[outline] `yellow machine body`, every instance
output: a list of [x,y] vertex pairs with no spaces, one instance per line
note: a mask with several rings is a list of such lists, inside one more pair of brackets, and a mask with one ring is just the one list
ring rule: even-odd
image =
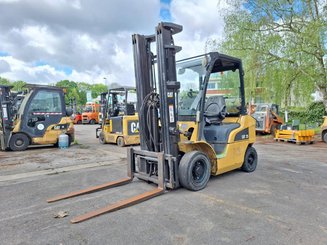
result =
[[[255,131],[255,127],[256,123],[252,116],[244,115],[243,116],[226,118],[224,119],[223,123],[239,123],[241,126],[233,130],[229,135],[228,140],[223,153],[217,155],[215,151],[211,145],[204,140],[198,141],[195,139],[199,129],[198,126],[200,125],[196,122],[182,121],[178,122],[179,128],[184,132],[192,132],[191,138],[186,137],[185,134],[181,134],[180,139],[181,139],[178,145],[181,152],[185,153],[190,152],[195,150],[202,152],[208,156],[211,162],[211,175],[218,175],[241,167],[244,161],[244,157],[248,146],[250,146],[255,142],[256,138]],[[236,135],[244,130],[244,129],[248,129],[249,134],[244,136],[244,139],[239,140],[235,140]]]
[[[72,119],[69,117],[63,117],[59,123],[48,126],[43,136],[41,137],[30,137],[31,142],[29,143],[32,145],[37,145],[56,144],[58,141],[59,135],[63,133],[69,135],[71,139],[69,140],[73,141],[74,139],[74,133],[75,133],[74,129],[74,125]],[[21,125],[21,123],[20,119],[16,119],[14,123],[15,126],[12,132],[15,134],[16,133],[22,133],[20,125]],[[62,129],[60,125],[67,125],[67,129]]]
[[138,115],[136,114],[134,115],[127,115],[115,117],[113,117],[106,121],[110,121],[104,125],[101,132],[103,135],[105,144],[106,143],[114,143],[114,144],[118,143],[118,138],[123,141],[123,145],[120,146],[129,145],[135,145],[140,144],[140,141],[138,125]]

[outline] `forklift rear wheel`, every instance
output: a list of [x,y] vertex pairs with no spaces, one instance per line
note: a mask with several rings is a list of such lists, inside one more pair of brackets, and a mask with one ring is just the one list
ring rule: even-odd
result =
[[83,121],[79,120],[78,119],[77,124],[82,124],[82,122]]
[[89,123],[93,125],[94,124],[97,122],[93,119],[91,119]]
[[244,162],[241,168],[243,171],[248,172],[252,172],[256,169],[258,157],[257,158],[257,153],[255,149],[251,145],[249,148],[248,146],[246,153],[245,152]]
[[17,133],[12,136],[9,143],[9,148],[13,151],[22,151],[26,150],[26,149],[29,145],[29,139],[27,135],[21,133]]
[[324,131],[322,134],[322,139],[326,144],[327,142],[327,131]]
[[106,142],[105,143],[105,138],[103,133],[102,131],[99,135],[99,141],[101,144],[105,144]]
[[180,161],[178,174],[179,176],[179,180],[182,186],[188,190],[197,191],[205,188],[210,177],[210,172],[211,166],[210,161],[207,156],[202,153],[198,151],[193,151],[185,154]]
[[123,137],[118,137],[117,140],[117,145],[121,147],[124,147],[125,146],[125,142]]

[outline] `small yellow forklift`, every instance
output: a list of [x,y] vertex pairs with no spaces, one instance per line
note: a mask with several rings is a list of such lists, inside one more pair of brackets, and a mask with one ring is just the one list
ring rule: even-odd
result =
[[69,144],[74,140],[74,130],[73,123],[70,117],[72,114],[72,109],[66,108],[63,89],[55,87],[30,84],[26,86],[26,93],[22,96],[13,92],[11,86],[0,85],[0,142],[1,150],[23,151],[30,145],[35,145],[58,144],[59,134],[66,133],[69,137]]
[[101,94],[101,114],[102,116],[101,127],[96,129],[96,136],[101,144],[112,143],[116,144],[121,147],[128,145],[136,145],[140,143],[139,131],[139,127],[138,116],[135,109],[136,103],[136,91],[135,87],[124,86],[122,87],[111,89],[107,92]]

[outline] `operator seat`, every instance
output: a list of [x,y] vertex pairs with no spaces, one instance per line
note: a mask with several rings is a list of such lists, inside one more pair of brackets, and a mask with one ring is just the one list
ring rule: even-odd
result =
[[222,123],[227,114],[227,110],[225,100],[223,96],[212,96],[208,98],[205,106],[205,110],[204,114],[205,120],[204,132],[204,136],[207,142],[211,144],[217,154],[222,154],[224,151],[227,144],[230,133],[236,128],[240,127],[240,123]]
[[135,108],[134,104],[130,103],[127,103],[126,106],[126,115],[135,115]]

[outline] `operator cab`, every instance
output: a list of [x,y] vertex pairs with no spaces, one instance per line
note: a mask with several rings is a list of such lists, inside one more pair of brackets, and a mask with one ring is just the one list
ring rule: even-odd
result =
[[178,103],[179,113],[179,121],[193,121],[199,124],[199,131],[197,136],[197,140],[204,140],[210,144],[214,149],[217,155],[222,154],[228,142],[229,136],[232,131],[240,126],[238,119],[240,115],[245,114],[244,94],[241,93],[241,86],[243,86],[243,73],[241,63],[239,59],[216,53],[211,53],[183,60],[177,62],[177,79],[181,84]]

